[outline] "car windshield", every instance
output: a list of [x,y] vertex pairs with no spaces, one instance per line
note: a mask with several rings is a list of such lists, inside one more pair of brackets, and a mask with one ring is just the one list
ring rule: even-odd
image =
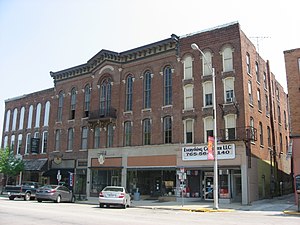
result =
[[102,191],[106,191],[119,192],[123,192],[123,188],[121,187],[107,187]]

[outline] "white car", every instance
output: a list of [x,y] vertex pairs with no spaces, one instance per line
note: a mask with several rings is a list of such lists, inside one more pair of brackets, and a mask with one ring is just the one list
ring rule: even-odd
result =
[[125,208],[130,206],[131,202],[131,199],[130,194],[128,194],[125,188],[120,186],[106,186],[99,194],[99,204],[100,208],[103,208],[104,206],[109,207],[110,205],[114,205],[121,206],[125,209]]

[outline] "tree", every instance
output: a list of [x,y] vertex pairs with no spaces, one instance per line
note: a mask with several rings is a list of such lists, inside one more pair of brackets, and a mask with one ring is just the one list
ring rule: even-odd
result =
[[24,163],[21,159],[17,159],[12,151],[8,148],[4,149],[0,149],[0,173],[4,173],[2,174],[6,175],[6,184],[7,184],[9,177],[13,177],[18,175],[18,174],[24,170]]

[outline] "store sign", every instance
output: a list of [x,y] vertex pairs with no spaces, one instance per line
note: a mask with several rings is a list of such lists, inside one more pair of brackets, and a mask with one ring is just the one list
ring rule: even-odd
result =
[[[202,145],[200,146],[194,146],[182,147],[182,159],[183,161],[196,160],[208,160],[208,146],[206,145]],[[234,159],[235,157],[235,145],[233,144],[218,144],[217,147],[217,159]]]

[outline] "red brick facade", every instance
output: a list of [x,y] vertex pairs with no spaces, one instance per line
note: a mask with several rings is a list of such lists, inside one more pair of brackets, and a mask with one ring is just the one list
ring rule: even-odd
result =
[[[205,107],[204,84],[212,81],[212,76],[203,76],[203,59],[199,52],[192,49],[191,44],[196,43],[202,51],[210,52],[213,66],[216,76],[217,122],[219,140],[224,142],[229,122],[224,118],[235,118],[235,132],[236,138],[229,140],[245,149],[236,153],[242,155],[243,150],[248,153],[244,156],[248,161],[241,160],[240,164],[223,162],[233,166],[244,164],[248,168],[250,197],[242,202],[247,202],[278,193],[283,187],[279,187],[279,182],[283,182],[287,190],[289,184],[290,162],[286,158],[289,133],[288,129],[287,106],[286,93],[270,71],[269,63],[264,61],[256,51],[254,46],[240,29],[238,22],[206,31],[180,37],[173,34],[171,38],[120,53],[103,50],[98,53],[85,64],[61,71],[50,73],[55,83],[54,89],[39,92],[51,101],[48,148],[49,169],[54,168],[53,159],[58,156],[69,165],[74,160],[75,169],[82,163],[84,168],[94,162],[96,157],[104,151],[109,156],[117,157],[116,153],[109,153],[111,147],[122,155],[122,149],[128,149],[128,155],[133,154],[130,149],[153,149],[152,153],[144,157],[155,158],[155,154],[164,155],[177,160],[178,165],[182,163],[180,152],[183,145],[197,145],[206,143],[205,119],[212,117],[212,107]],[[105,117],[91,118],[100,108],[100,94],[102,81],[111,78],[111,107],[116,110],[116,115]],[[164,71],[165,67],[170,67],[172,72],[172,104],[164,106]],[[144,75],[147,70],[151,73],[151,108],[144,108]],[[126,97],[126,80],[129,75],[133,75],[133,105],[130,111],[125,111]],[[42,101],[41,97],[32,99],[29,94],[20,100],[7,100],[6,111],[21,107],[25,100],[29,102]],[[172,142],[165,144],[163,119],[167,116],[172,116]],[[143,145],[143,119],[151,119],[151,136],[150,145]],[[131,146],[125,146],[124,122],[130,121],[132,125]],[[184,124],[186,120],[193,120],[192,143],[186,143],[186,129]],[[227,87],[225,83],[227,79],[234,82],[233,95],[234,99],[230,103],[226,102]],[[84,108],[86,84],[90,86],[91,93],[89,113],[87,117]],[[229,49],[232,54],[232,69],[224,70],[225,52]],[[191,67],[192,77],[185,80],[185,60],[188,56],[192,58]],[[185,87],[192,87],[192,108],[186,108]],[[82,127],[88,127],[88,145],[87,149],[81,149],[82,143]],[[71,118],[71,100],[73,87],[76,91],[76,97],[75,118]],[[113,125],[113,144],[107,148],[108,123]],[[94,149],[95,127],[100,126],[100,148]],[[74,128],[74,138],[73,149],[68,149],[68,132],[69,128]],[[58,121],[59,94],[63,93],[62,121]],[[60,149],[56,150],[55,143],[56,130],[61,130],[61,142]],[[250,80],[252,85],[252,102],[249,102],[248,84]],[[156,146],[167,148],[169,153],[156,152]],[[5,136],[9,139],[12,133],[3,130],[3,141]],[[247,53],[250,58],[250,73],[247,72]],[[127,159],[123,157],[122,166],[127,167]],[[87,182],[87,190],[91,182],[88,171]],[[255,138],[251,141],[249,135],[250,130]],[[186,167],[194,167],[193,163],[187,162]],[[133,157],[141,157],[141,151]],[[268,113],[266,107],[266,99],[268,99]],[[268,126],[270,131],[270,141],[268,137]],[[281,123],[279,122],[278,112],[280,112]],[[259,103],[259,92],[261,108],[257,107]],[[122,185],[126,183],[122,177]],[[253,118],[252,125],[249,119]],[[254,128],[249,130],[250,125]]]

